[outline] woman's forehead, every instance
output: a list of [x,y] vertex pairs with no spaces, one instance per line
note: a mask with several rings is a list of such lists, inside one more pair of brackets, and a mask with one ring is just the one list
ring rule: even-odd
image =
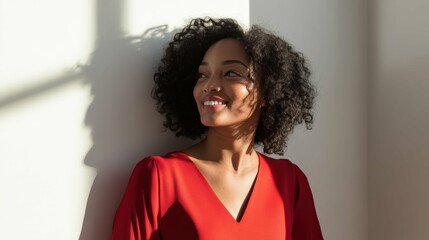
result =
[[230,38],[226,38],[218,41],[213,44],[207,51],[204,56],[203,61],[208,64],[214,64],[226,61],[237,60],[244,63],[249,67],[250,61],[250,56],[245,52],[243,44],[239,41],[235,39]]

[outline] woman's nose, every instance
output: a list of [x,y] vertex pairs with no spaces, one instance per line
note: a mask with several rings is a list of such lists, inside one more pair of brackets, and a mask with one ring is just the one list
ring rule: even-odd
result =
[[206,92],[211,91],[217,92],[221,91],[221,87],[217,85],[216,86],[214,85],[210,85],[206,91]]
[[219,79],[216,79],[216,77],[212,77],[207,83],[204,89],[205,93],[206,92],[212,91],[217,92],[222,90],[221,84]]

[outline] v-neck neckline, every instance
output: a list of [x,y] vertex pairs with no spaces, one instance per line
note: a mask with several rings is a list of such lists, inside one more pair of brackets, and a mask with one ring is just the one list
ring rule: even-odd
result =
[[255,191],[257,195],[258,185],[259,185],[262,166],[260,153],[256,151],[258,159],[258,168],[257,172],[250,189],[246,196],[246,197],[242,203],[242,208],[244,203],[247,199],[247,203],[245,207],[241,216],[240,220],[234,217],[221,200],[210,184],[207,179],[198,167],[194,161],[190,158],[188,154],[182,151],[177,151],[177,153],[184,155],[186,160],[190,162],[201,180],[206,189],[210,192],[211,196],[213,197],[223,210],[229,219],[230,219],[237,224],[241,224],[245,220],[248,213],[251,208],[255,193]]

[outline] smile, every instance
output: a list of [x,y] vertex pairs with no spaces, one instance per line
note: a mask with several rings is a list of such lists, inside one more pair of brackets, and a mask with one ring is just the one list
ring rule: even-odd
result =
[[205,106],[210,106],[221,105],[225,105],[225,104],[224,102],[216,101],[204,101],[203,104]]

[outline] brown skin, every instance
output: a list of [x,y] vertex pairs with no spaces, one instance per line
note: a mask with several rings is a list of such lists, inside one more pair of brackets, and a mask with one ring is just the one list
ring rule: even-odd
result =
[[[204,125],[209,127],[206,139],[184,150],[202,173],[211,187],[225,207],[236,220],[240,221],[246,207],[259,166],[259,159],[253,147],[256,128],[259,120],[261,104],[261,99],[259,89],[260,78],[257,73],[253,79],[249,79],[249,71],[253,71],[250,57],[245,52],[241,43],[233,39],[222,39],[211,46],[206,53],[199,68],[200,77],[194,88],[194,95],[200,115],[201,121]],[[204,106],[204,102],[209,105]]]

